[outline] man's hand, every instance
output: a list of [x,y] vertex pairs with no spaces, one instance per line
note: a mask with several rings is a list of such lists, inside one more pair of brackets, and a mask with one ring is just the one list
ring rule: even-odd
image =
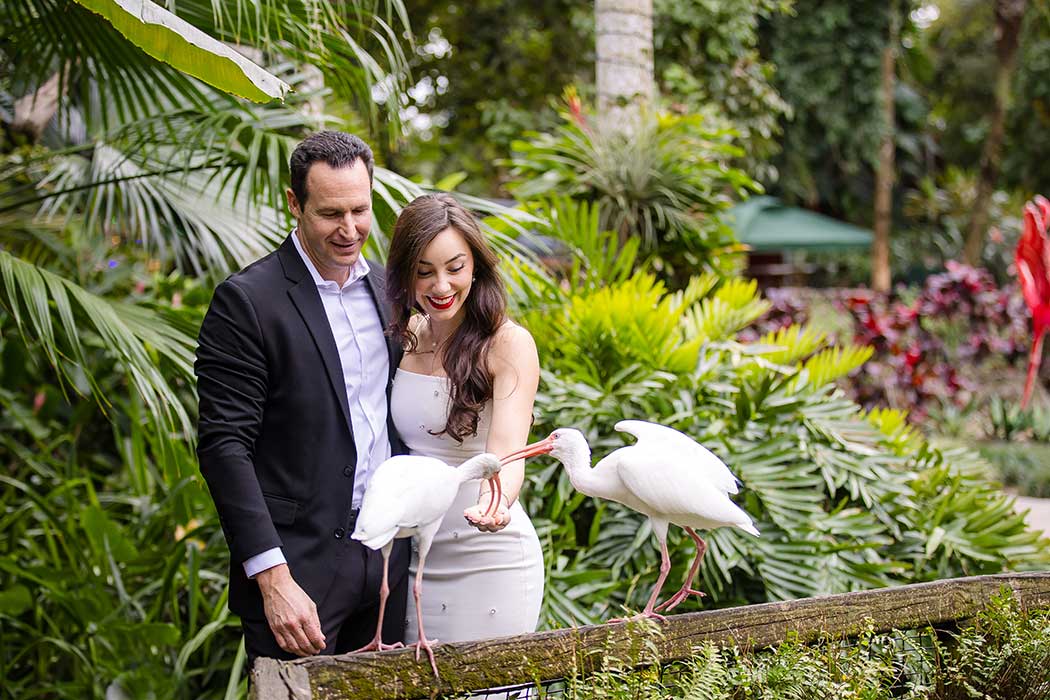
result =
[[263,598],[265,616],[279,646],[287,652],[302,656],[317,654],[325,647],[325,638],[321,630],[315,603],[292,578],[287,564],[282,564],[261,572],[256,576]]
[[470,525],[483,532],[496,532],[505,528],[511,521],[508,505],[505,494],[498,503],[495,513],[485,516],[485,511],[490,501],[490,494],[486,493],[479,498],[483,503],[465,509],[464,517]]

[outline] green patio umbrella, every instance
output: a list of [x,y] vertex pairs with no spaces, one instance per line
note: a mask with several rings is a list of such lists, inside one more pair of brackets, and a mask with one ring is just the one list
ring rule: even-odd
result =
[[727,220],[741,242],[749,245],[756,251],[813,250],[835,250],[870,247],[873,235],[871,231],[802,208],[785,205],[775,197],[765,196],[756,196],[730,209]]

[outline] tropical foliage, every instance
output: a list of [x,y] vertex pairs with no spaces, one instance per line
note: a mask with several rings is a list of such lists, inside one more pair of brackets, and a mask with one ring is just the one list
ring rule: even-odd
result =
[[769,159],[780,150],[779,138],[782,133],[781,119],[792,117],[791,107],[775,88],[777,66],[759,50],[760,28],[774,17],[793,15],[793,0],[718,0],[703,2],[684,0],[655,0],[654,5],[654,43],[657,78],[663,93],[692,110],[714,109],[740,132],[740,144],[746,151],[746,172],[764,182],[777,180]]
[[[869,347],[829,345],[822,333],[809,326],[793,325],[746,344],[736,337],[769,309],[752,283],[702,276],[672,295],[650,273],[636,272],[604,285],[555,290],[524,318],[537,340],[544,367],[535,433],[567,425],[582,430],[599,456],[624,443],[611,429],[620,418],[639,418],[671,425],[701,441],[726,461],[745,484],[738,502],[756,519],[760,539],[732,529],[711,532],[700,583],[715,605],[781,599],[1036,566],[1045,561],[1035,534],[1027,532],[1022,517],[1012,514],[1011,500],[983,479],[983,463],[972,453],[934,449],[906,423],[904,413],[887,410],[866,412],[836,389],[834,382],[860,367],[871,355]],[[640,609],[656,576],[659,556],[644,518],[617,504],[587,499],[574,492],[557,462],[533,470],[527,504],[545,541],[549,570],[545,620],[555,626],[610,617],[624,607]],[[681,582],[693,554],[691,542],[672,527],[672,582]],[[601,265],[602,252],[615,244],[615,234],[605,233],[585,258]],[[574,231],[566,240],[588,240]]]
[[[82,357],[108,402],[104,415],[89,394],[86,377],[70,365],[70,383],[64,392],[38,343],[25,344],[9,315],[0,315],[0,460],[5,466],[2,504],[4,537],[0,559],[0,628],[5,636],[0,662],[5,697],[219,698],[243,692],[239,623],[225,609],[228,553],[199,474],[190,441],[171,439],[170,430],[158,433],[146,401],[128,389],[120,357],[107,351],[104,337],[85,333]],[[115,269],[105,265],[87,288],[107,287],[111,296],[118,290],[148,307],[169,308],[187,327],[197,324],[210,292],[197,283],[178,276],[151,278],[137,262],[123,260]],[[180,402],[192,402],[191,387],[174,383]],[[136,290],[135,278],[152,280]]]

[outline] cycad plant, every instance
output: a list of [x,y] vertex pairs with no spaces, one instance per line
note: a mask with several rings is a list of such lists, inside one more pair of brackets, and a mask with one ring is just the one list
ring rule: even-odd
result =
[[[686,604],[704,606],[783,599],[1034,566],[1047,559],[1003,493],[983,480],[977,455],[933,449],[893,411],[865,412],[835,388],[834,382],[860,366],[871,355],[867,347],[830,347],[822,334],[809,327],[792,326],[745,344],[735,338],[768,309],[753,282],[702,276],[672,295],[651,274],[639,272],[607,286],[571,287],[524,318],[539,346],[543,374],[534,433],[542,435],[559,426],[577,427],[588,436],[596,459],[625,443],[612,427],[620,419],[638,418],[670,425],[698,439],[726,462],[745,484],[736,501],[756,519],[760,539],[729,529],[710,532],[700,586],[711,598]],[[576,495],[558,464],[541,461],[531,468],[526,504],[546,542],[549,572],[546,622],[552,626],[596,620],[619,613],[622,606],[640,610],[657,574],[659,560],[645,518],[619,505]],[[693,552],[692,542],[671,528],[672,583],[681,584]]]

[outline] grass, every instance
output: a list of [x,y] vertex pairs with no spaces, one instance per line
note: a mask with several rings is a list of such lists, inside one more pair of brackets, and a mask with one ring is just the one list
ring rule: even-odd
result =
[[1050,445],[1028,442],[1023,443],[1000,441],[979,443],[977,446],[980,453],[993,467],[1004,485],[1013,488],[1021,495],[1043,498],[1050,498]]

